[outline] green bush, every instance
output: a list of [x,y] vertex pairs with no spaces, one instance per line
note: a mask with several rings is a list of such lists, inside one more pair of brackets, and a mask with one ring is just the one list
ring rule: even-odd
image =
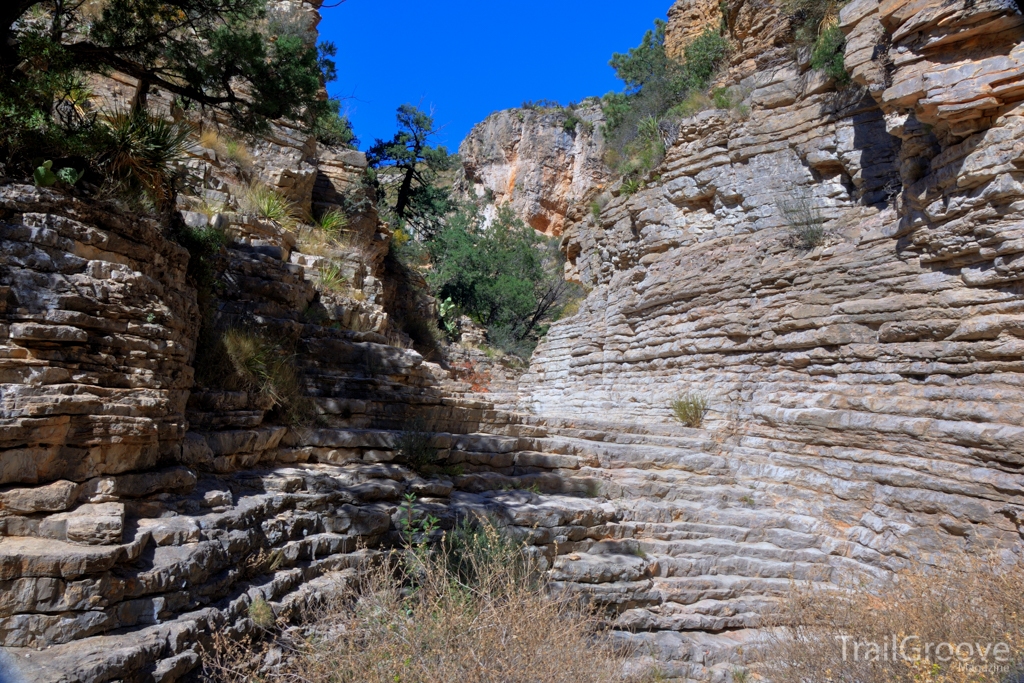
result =
[[335,99],[329,99],[320,107],[315,116],[311,131],[318,142],[328,147],[354,147],[358,145],[358,140],[353,131],[348,117],[341,114],[341,103]]
[[845,35],[839,26],[835,25],[821,33],[814,45],[811,56],[811,67],[816,69],[835,79],[839,84],[847,84],[851,78],[845,68],[844,51],[846,40]]
[[516,217],[509,206],[503,206],[488,226],[480,213],[470,206],[451,215],[444,230],[426,245],[433,266],[426,278],[439,300],[450,299],[461,310],[487,329],[491,343],[514,355],[528,358],[543,327],[571,297],[575,287],[562,278],[563,262],[554,240],[546,240]]
[[687,392],[671,402],[671,407],[674,417],[685,426],[693,428],[700,428],[706,415],[710,409],[710,403],[707,395],[697,392]]
[[668,58],[664,50],[665,22],[657,19],[655,29],[646,33],[640,45],[624,53],[614,54],[610,63],[626,86],[622,93],[610,93],[603,98],[602,107],[606,118],[605,131],[608,152],[604,161],[620,175],[642,177],[661,162],[665,150],[661,135],[652,135],[651,121],[664,125],[670,135],[675,128],[671,120],[690,115],[710,106],[710,102],[704,94],[717,69],[729,52],[729,41],[714,29],[708,28],[684,49],[684,61],[676,62]]

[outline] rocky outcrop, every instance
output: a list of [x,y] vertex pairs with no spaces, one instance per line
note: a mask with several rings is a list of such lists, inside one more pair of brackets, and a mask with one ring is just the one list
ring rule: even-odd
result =
[[[191,379],[200,312],[186,276],[187,255],[154,223],[93,202],[17,185],[0,187],[0,311],[2,438],[0,445],[0,641],[0,672],[43,681],[180,680],[200,664],[200,645],[213,629],[235,635],[255,628],[248,606],[262,599],[282,618],[298,611],[308,596],[343,585],[396,537],[398,508],[408,494],[447,529],[459,515],[487,512],[529,542],[557,588],[600,603],[618,637],[634,642],[668,679],[722,681],[748,662],[768,611],[796,578],[828,583],[882,578],[918,563],[938,564],[963,552],[993,552],[1004,562],[1020,562],[1024,500],[1021,363],[1024,316],[1017,262],[1022,205],[1016,53],[1023,31],[1014,5],[853,1],[842,11],[848,66],[860,88],[839,90],[788,46],[779,14],[755,0],[724,3],[735,52],[719,83],[737,87],[751,111],[708,110],[684,121],[662,164],[628,197],[598,169],[599,141],[579,124],[573,139],[557,112],[500,113],[478,128],[464,146],[467,189],[507,204],[548,233],[561,232],[571,277],[592,288],[578,313],[553,325],[520,383],[517,412],[497,411],[489,399],[512,408],[509,376],[484,377],[470,352],[445,371],[404,346],[390,322],[395,292],[384,257],[389,236],[360,181],[365,161],[358,153],[323,150],[296,136],[284,168],[259,171],[270,182],[301,189],[303,205],[349,214],[347,249],[317,246],[275,224],[236,212],[229,160],[197,147],[186,167],[207,200],[227,205],[207,215],[194,206],[183,214],[189,225],[225,227],[228,244],[213,260],[218,282],[202,315],[263,330],[290,344],[304,396],[316,406],[317,422],[296,427],[246,388],[195,387]],[[411,432],[429,440],[448,473],[423,476],[404,464],[403,441]],[[671,418],[669,400],[690,391],[707,393],[712,407],[702,428],[684,428]],[[668,35],[699,35],[689,16],[721,25],[711,6],[677,3]],[[794,211],[823,228],[824,242],[808,249],[793,236]],[[338,262],[346,287],[325,287],[321,265]]]
[[198,328],[195,292],[186,280],[187,251],[166,237],[156,222],[35,188],[10,184],[0,189],[0,333],[0,426],[0,485],[45,483],[65,479],[83,480],[148,467],[174,460],[186,433],[185,405],[194,375],[190,363]]
[[459,147],[464,176],[462,188],[469,196],[483,200],[492,207],[508,205],[526,222],[537,231],[549,235],[561,235],[568,216],[580,216],[589,211],[589,200],[610,178],[602,160],[603,142],[601,131],[603,117],[599,105],[586,103],[572,110],[572,115],[580,120],[574,127],[566,128],[568,112],[561,109],[529,108],[497,111],[474,128]]
[[[853,575],[878,577],[918,562],[939,564],[963,552],[998,552],[1005,562],[1021,562],[1022,462],[1020,380],[1022,304],[1016,258],[1021,216],[1021,99],[1014,57],[1024,33],[1015,4],[852,2],[842,12],[848,67],[863,88],[840,89],[807,66],[805,52],[750,75],[740,61],[718,80],[745,93],[751,115],[711,109],[684,121],[663,165],[630,197],[612,188],[601,214],[566,226],[562,241],[574,277],[593,288],[578,314],[553,326],[520,383],[520,405],[547,419],[580,426],[597,414],[649,434],[671,429],[670,400],[688,392],[706,393],[712,405],[703,430],[680,430],[695,440],[688,455],[703,464],[659,463],[637,474],[636,490],[665,485],[619,513],[641,521],[625,537],[668,544],[648,555],[658,565],[651,578],[614,591],[633,601],[616,623],[658,644],[671,633],[673,645],[660,651],[670,659],[696,648],[725,653],[745,639],[790,575],[836,582]],[[825,229],[825,243],[805,249],[794,236],[794,204]],[[758,2],[727,3],[733,39],[751,32],[734,17],[752,16]],[[714,671],[677,660],[677,675],[704,680]],[[689,16],[689,5],[680,3],[673,17]]]

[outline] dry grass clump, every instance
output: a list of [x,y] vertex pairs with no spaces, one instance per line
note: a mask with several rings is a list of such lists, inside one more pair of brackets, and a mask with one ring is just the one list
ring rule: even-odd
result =
[[814,205],[811,199],[805,196],[798,196],[787,200],[781,201],[778,205],[780,212],[789,227],[792,239],[798,247],[804,250],[810,250],[823,245],[828,239],[828,233],[824,226],[827,220],[821,209]]
[[615,649],[600,635],[597,621],[569,599],[550,596],[534,567],[524,560],[523,548],[506,537],[491,523],[476,526],[462,525],[435,546],[412,546],[391,556],[393,561],[367,571],[357,587],[327,598],[313,618],[304,640],[291,640],[290,650],[275,671],[267,671],[263,654],[270,646],[247,648],[245,656],[224,657],[222,648],[203,659],[208,681],[287,680],[344,683],[434,682],[438,683],[595,683],[649,680],[626,672],[627,653]]
[[349,224],[348,215],[337,209],[331,209],[321,214],[311,226],[303,226],[299,228],[298,239],[301,251],[304,253],[323,256],[340,249],[351,247],[351,233],[344,233]]
[[829,683],[976,683],[1019,680],[1014,675],[1024,675],[1024,565],[1017,563],[1007,567],[997,558],[962,557],[945,569],[928,568],[903,574],[879,589],[871,590],[864,586],[830,589],[794,586],[783,606],[768,622],[776,628],[763,649],[762,672],[774,683],[804,683],[811,680]]
[[227,159],[243,169],[252,169],[254,159],[246,146],[241,142],[227,136],[222,135],[212,128],[206,128],[201,132],[199,141],[200,145],[215,152],[219,159]]
[[671,409],[676,419],[685,426],[693,428],[700,428],[706,415],[710,409],[710,401],[706,395],[698,392],[687,392],[671,402]]
[[301,382],[294,361],[294,355],[287,352],[283,345],[259,334],[240,328],[232,328],[225,331],[221,338],[224,353],[232,371],[229,384],[237,384],[242,389],[261,396],[263,409],[278,409],[286,421],[292,424],[307,424],[316,418],[315,406],[309,398],[303,395]]

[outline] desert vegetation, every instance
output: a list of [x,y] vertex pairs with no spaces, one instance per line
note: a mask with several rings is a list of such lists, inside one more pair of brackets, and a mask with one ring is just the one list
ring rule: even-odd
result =
[[677,421],[685,426],[693,428],[700,428],[710,408],[710,399],[703,393],[691,391],[683,394],[672,401],[670,405],[673,415]]
[[447,532],[439,531],[436,519],[416,512],[411,502],[402,511],[403,549],[386,555],[351,584],[341,585],[297,616],[274,615],[266,601],[254,600],[249,614],[255,628],[249,638],[236,642],[217,635],[204,660],[204,679],[211,683],[284,680],[389,683],[397,681],[563,683],[655,680],[649,672],[631,673],[627,663],[629,651],[613,646],[594,614],[566,595],[552,595],[524,545],[506,535],[491,521],[464,522]]
[[626,52],[613,55],[610,64],[625,85],[624,92],[605,94],[602,104],[606,118],[607,164],[627,181],[636,183],[660,162],[665,152],[665,142],[675,128],[674,120],[689,114],[695,100],[706,97],[705,93],[718,67],[729,53],[729,40],[714,28],[709,28],[684,49],[684,61],[678,62],[669,58],[665,51],[665,22],[657,19],[654,29],[646,33],[640,45]]
[[1024,592],[1024,569],[1018,561],[1007,562],[1007,557],[964,556],[944,559],[951,563],[940,567],[925,565],[904,572],[880,585],[854,582],[842,585],[794,583],[778,610],[768,618],[771,636],[760,652],[760,673],[775,683],[802,683],[813,680],[840,683],[980,683],[1017,680],[1024,672],[1024,613],[1021,609],[1021,596]]

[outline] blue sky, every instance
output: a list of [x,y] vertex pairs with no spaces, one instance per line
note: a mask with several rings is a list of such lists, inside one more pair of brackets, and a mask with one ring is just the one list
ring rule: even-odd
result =
[[664,17],[672,0],[477,0],[348,0],[335,8],[326,0],[320,27],[321,39],[336,43],[339,79],[328,86],[332,96],[347,98],[344,103],[364,150],[377,137],[388,139],[395,133],[394,110],[406,101],[434,111],[436,123],[445,127],[437,140],[454,151],[463,137],[492,111],[517,106],[526,100],[550,99],[564,103],[622,88],[608,64],[611,54],[637,45],[656,17]]

